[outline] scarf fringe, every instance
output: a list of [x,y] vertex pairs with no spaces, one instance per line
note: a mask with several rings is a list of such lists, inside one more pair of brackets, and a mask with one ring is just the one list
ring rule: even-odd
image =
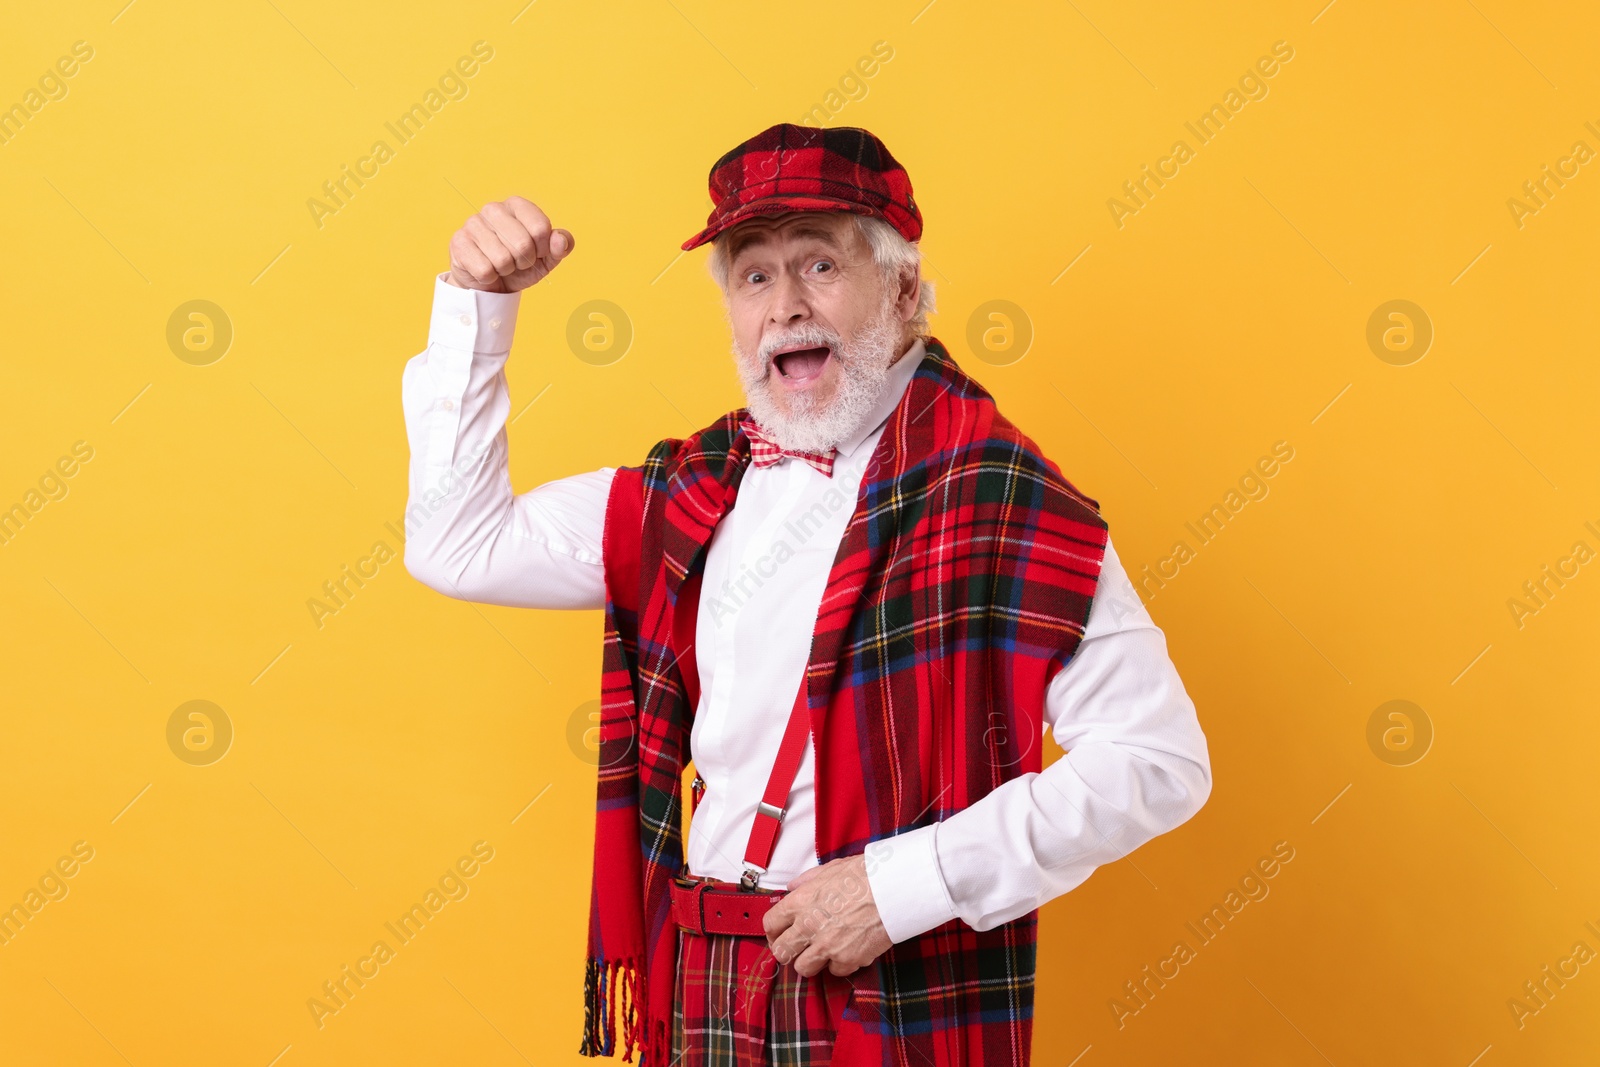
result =
[[591,957],[587,960],[585,972],[585,1013],[584,1034],[579,1052],[586,1056],[613,1056],[616,1050],[617,1022],[621,1023],[624,1062],[631,1062],[634,1050],[651,1051],[640,1040],[640,990],[643,961],[633,958],[606,960]]

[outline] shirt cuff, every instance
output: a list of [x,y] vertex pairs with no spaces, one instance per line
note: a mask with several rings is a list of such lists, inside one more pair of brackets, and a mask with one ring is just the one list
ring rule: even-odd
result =
[[935,823],[871,843],[865,851],[868,882],[884,928],[894,944],[916,936],[957,917],[957,911],[950,897],[937,860],[934,838],[939,825]]
[[521,293],[500,294],[458,287],[445,280],[449,272],[437,275],[429,332],[429,344],[465,352],[499,354],[509,351],[520,304]]

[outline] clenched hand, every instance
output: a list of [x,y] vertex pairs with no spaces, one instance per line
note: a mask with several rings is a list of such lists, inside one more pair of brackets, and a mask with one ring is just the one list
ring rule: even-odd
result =
[[539,207],[526,199],[515,195],[505,201],[488,203],[453,235],[449,246],[451,270],[447,281],[458,287],[498,293],[515,293],[532,286],[548,275],[576,246],[570,231],[552,228],[549,219]]
[[803,872],[790,882],[786,895],[764,916],[764,927],[771,950],[780,964],[792,963],[802,976],[814,976],[825,967],[834,975],[847,975],[872,962],[893,945],[883,926],[867,880],[865,856],[859,855],[835,860]]

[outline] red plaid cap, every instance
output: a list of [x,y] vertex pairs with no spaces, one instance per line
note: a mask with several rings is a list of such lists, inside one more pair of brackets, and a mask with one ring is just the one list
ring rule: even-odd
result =
[[684,251],[700,246],[730,227],[753,216],[799,211],[847,211],[885,220],[910,242],[920,239],[923,219],[913,197],[909,176],[876,135],[855,127],[818,128],[783,123],[768,128],[722,156],[711,169],[708,188],[714,205],[706,227],[683,244]]

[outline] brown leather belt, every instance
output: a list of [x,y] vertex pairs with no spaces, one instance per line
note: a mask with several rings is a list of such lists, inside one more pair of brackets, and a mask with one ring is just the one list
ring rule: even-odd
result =
[[675,879],[671,886],[672,917],[679,927],[690,933],[766,937],[763,921],[765,914],[786,894],[782,891],[746,890],[737,884],[708,879]]

